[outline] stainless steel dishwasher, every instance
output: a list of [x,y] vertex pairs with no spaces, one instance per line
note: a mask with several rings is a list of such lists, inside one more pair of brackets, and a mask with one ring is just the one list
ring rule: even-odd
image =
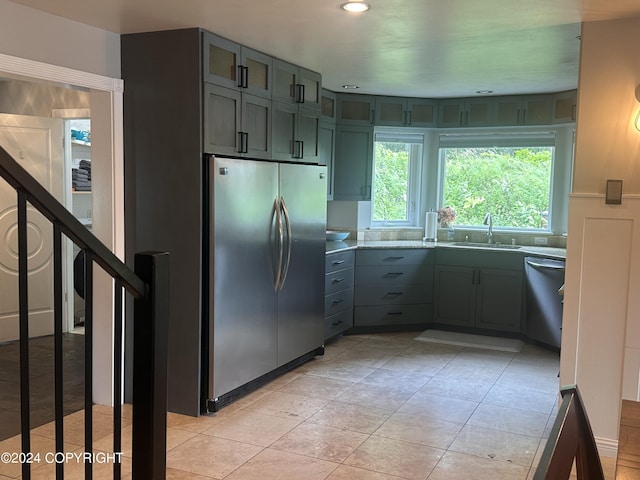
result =
[[526,290],[526,312],[527,338],[559,350],[561,345],[562,312],[563,308],[562,302],[563,298],[558,290],[564,285],[565,269],[565,262],[561,260],[531,257],[524,257],[524,263]]

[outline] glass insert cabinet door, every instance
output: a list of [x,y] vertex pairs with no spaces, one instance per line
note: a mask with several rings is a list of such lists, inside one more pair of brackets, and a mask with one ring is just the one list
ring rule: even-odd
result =
[[238,89],[254,95],[266,97],[271,97],[272,71],[273,59],[265,54],[249,49],[224,38],[205,32],[203,36],[203,69],[204,81],[229,88]]

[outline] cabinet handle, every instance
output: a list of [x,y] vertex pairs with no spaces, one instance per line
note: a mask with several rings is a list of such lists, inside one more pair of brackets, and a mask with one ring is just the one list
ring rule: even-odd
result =
[[388,292],[387,295],[390,296],[399,296],[403,294],[403,292]]
[[334,260],[333,262],[332,260],[332,265],[339,265],[345,263],[345,260]]
[[394,261],[403,259],[405,257],[403,256],[389,256],[391,257],[386,257],[384,260]]
[[305,86],[302,84],[295,84],[295,92],[294,101],[297,103],[305,103]]
[[407,124],[408,125],[412,125],[412,111],[407,111],[406,114],[408,119]]
[[374,121],[373,119],[375,118],[374,113],[375,115],[375,110],[373,109],[372,108],[370,112],[369,123],[372,124],[374,123]]
[[386,277],[394,277],[394,278],[399,276],[403,274],[403,272],[388,272],[383,276]]
[[522,112],[522,124],[525,124],[526,122],[526,114],[527,110],[525,109],[523,109]]
[[331,303],[335,304],[333,305],[342,303],[346,300],[342,299],[337,299],[339,300],[335,300]]
[[248,88],[248,68],[247,66],[243,66],[243,83],[242,87],[244,88]]
[[240,131],[239,133],[238,131],[238,153],[244,153],[244,132]]
[[461,109],[459,117],[459,125],[462,126],[463,126],[463,115],[464,113]]
[[389,312],[388,311],[387,316],[399,316],[403,315],[403,312]]
[[304,155],[303,150],[303,141],[296,140],[295,139],[294,144],[293,158],[298,159],[302,159]]
[[576,115],[577,107],[578,106],[574,105],[572,107],[572,120],[576,121]]
[[332,324],[333,326],[337,326],[343,323],[343,321],[341,320],[336,320],[338,321],[334,321]]
[[237,87],[242,88],[243,86],[243,67],[242,65],[238,65],[237,68]]
[[242,135],[242,152],[240,153],[248,153],[248,134],[247,132],[243,132]]
[[332,280],[332,283],[339,283],[345,280],[345,278],[337,278]]

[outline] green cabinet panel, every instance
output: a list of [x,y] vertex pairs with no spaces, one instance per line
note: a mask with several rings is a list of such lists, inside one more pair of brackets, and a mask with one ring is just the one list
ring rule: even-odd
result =
[[521,330],[522,307],[523,276],[521,271],[484,269],[479,271],[478,278],[478,292],[476,318],[476,327],[486,329],[517,333]]
[[301,161],[311,163],[318,163],[320,154],[319,139],[320,111],[304,108],[293,104],[278,102],[273,102],[272,117],[272,158],[276,160],[291,161]]
[[205,82],[204,88],[203,137],[205,152],[210,153],[245,156],[254,158],[271,159],[271,100],[259,97]]
[[421,249],[366,249],[356,251],[354,303],[354,328],[381,327],[389,328],[416,325],[424,326],[433,320],[433,250]]
[[376,126],[400,126],[431,127],[436,125],[436,101],[429,99],[394,97],[385,97],[377,96],[375,104],[375,122]]
[[434,274],[435,288],[435,322],[443,324],[468,327],[475,327],[475,322],[476,289],[475,284],[475,269],[466,267],[446,266],[436,265]]
[[553,123],[570,123],[576,121],[577,95],[577,90],[571,90],[573,91],[561,92],[554,95]]
[[320,110],[321,106],[321,76],[320,74],[274,58],[273,67],[274,71],[273,94],[273,100],[281,102],[302,105],[309,109]]
[[553,95],[529,95],[523,97],[523,116],[521,124],[526,125],[547,125],[552,123],[553,101]]
[[336,93],[323,89],[321,92],[321,120],[326,123],[334,124],[335,125],[337,117],[337,97]]
[[335,124],[328,123],[321,121],[319,125],[318,140],[319,144],[318,145],[319,151],[318,164],[327,166],[327,200],[333,200],[333,174],[335,159],[335,145],[336,129]]
[[350,125],[373,126],[375,119],[375,106],[376,96],[353,94],[338,94],[337,123],[343,125]]
[[439,324],[512,333],[520,333],[522,324],[523,286],[522,255],[511,255],[507,252],[485,252],[465,250],[443,251],[438,253],[435,269],[435,322]]
[[325,339],[330,339],[353,327],[354,277],[354,250],[327,254],[325,262],[325,318],[324,325]]
[[333,175],[334,190],[333,195],[334,200],[371,200],[373,150],[373,128],[347,125],[338,125],[336,129],[336,136],[335,159]]
[[271,98],[273,59],[269,56],[208,32],[203,32],[203,81],[234,89],[239,89],[250,94],[267,98]]

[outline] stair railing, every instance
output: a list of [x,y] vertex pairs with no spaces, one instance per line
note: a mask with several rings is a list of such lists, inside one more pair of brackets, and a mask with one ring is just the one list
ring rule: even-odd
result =
[[[133,366],[132,475],[135,480],[166,479],[167,358],[169,254],[153,252],[135,254],[134,272],[126,265],[85,227],[10,155],[0,146],[0,174],[17,192],[19,319],[21,458],[31,457],[30,396],[29,387],[29,319],[27,247],[27,201],[53,224],[54,358],[55,459],[64,458],[63,389],[63,317],[62,238],[63,234],[84,251],[85,294],[84,433],[84,470],[86,479],[93,478],[92,394],[93,382],[93,311],[93,265],[97,265],[113,278],[115,285],[114,301],[113,426],[113,479],[120,479],[122,474],[122,398],[123,290],[134,297],[133,346]],[[22,462],[22,480],[31,479],[31,462]],[[56,461],[56,479],[64,479],[64,461]]]

